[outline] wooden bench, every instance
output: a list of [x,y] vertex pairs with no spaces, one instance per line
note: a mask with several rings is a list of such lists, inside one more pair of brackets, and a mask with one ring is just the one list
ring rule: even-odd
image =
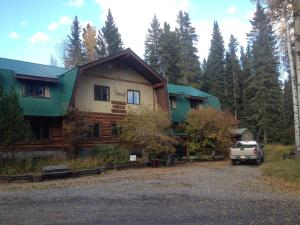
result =
[[66,165],[48,165],[44,167],[43,166],[42,175],[42,180],[56,179],[70,177],[72,176],[72,173]]

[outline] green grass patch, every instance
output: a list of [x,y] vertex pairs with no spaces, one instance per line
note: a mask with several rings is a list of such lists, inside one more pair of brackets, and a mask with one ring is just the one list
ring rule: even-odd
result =
[[288,181],[293,181],[300,182],[300,159],[292,159],[284,160],[283,158],[283,154],[294,150],[294,146],[274,145],[266,145],[265,150],[265,162],[262,167],[262,171],[263,175],[281,178]]

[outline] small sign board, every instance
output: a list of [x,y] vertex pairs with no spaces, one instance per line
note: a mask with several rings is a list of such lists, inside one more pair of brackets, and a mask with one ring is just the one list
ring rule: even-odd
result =
[[136,161],[136,155],[130,155],[130,162]]

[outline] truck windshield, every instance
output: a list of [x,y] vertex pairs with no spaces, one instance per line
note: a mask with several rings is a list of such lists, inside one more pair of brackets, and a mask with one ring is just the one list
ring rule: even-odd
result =
[[257,145],[255,144],[247,144],[239,142],[237,142],[236,145],[236,147],[250,148],[257,147]]

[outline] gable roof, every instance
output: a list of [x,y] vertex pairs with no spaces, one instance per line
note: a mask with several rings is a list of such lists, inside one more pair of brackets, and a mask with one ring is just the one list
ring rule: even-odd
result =
[[200,98],[204,98],[207,104],[208,105],[219,110],[221,110],[221,108],[220,103],[218,98],[212,95],[197,89],[190,86],[180,85],[168,84],[168,91],[169,95],[182,95],[186,97],[186,98],[193,97]]
[[109,61],[118,59],[124,62],[143,77],[151,83],[155,84],[167,81],[155,71],[137,55],[129,48],[126,49],[121,51],[113,55],[101,58],[95,61],[79,66],[79,71],[84,71],[104,63],[109,62]]

